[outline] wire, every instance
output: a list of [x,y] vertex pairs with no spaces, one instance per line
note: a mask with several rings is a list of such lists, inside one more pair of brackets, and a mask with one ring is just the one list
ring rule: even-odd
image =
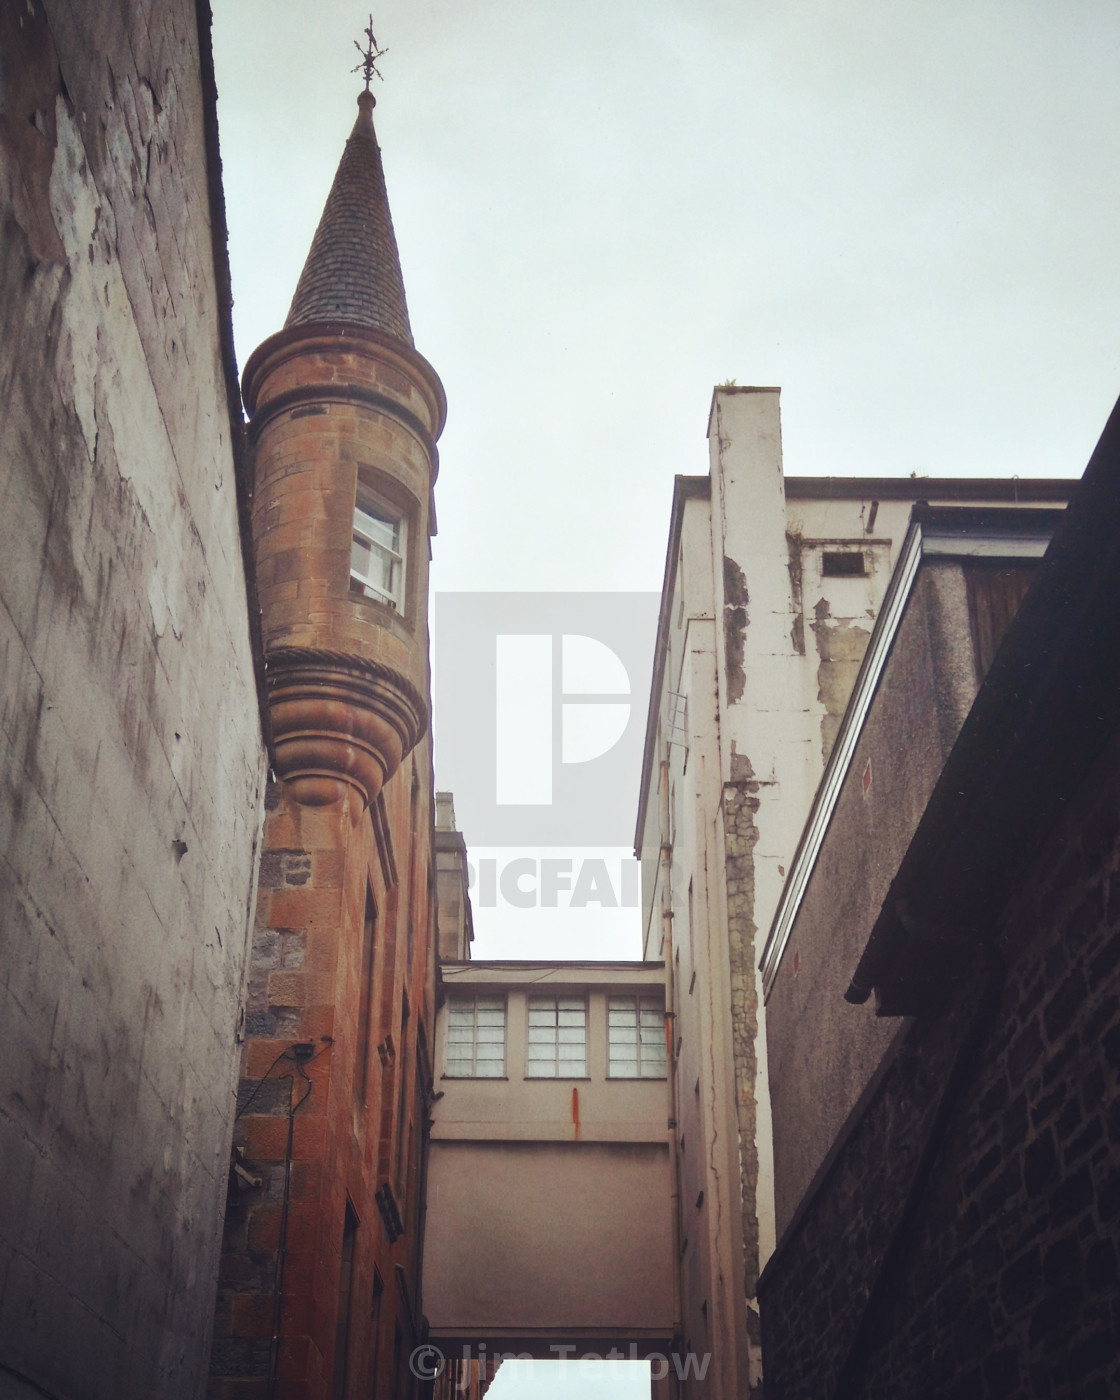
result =
[[269,1077],[275,1067],[283,1057],[289,1053],[290,1047],[287,1047],[279,1052],[262,1077],[258,1081],[249,1097],[235,1115],[235,1122],[245,1113],[265,1082]]

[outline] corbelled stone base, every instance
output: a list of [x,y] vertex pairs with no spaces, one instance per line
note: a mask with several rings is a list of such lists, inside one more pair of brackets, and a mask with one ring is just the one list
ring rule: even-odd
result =
[[356,788],[364,806],[369,806],[427,729],[428,713],[424,699],[405,677],[385,666],[341,653],[286,647],[267,656],[267,679],[277,772],[301,806],[331,805]]

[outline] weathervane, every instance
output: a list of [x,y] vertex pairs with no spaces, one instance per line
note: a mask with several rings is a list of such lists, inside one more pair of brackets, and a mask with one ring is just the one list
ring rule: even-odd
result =
[[365,48],[356,39],[354,43],[361,56],[361,62],[351,71],[363,73],[366,93],[370,91],[371,78],[376,75],[380,80],[382,76],[376,66],[376,62],[387,53],[388,49],[379,49],[372,28],[372,14],[370,14],[368,26],[363,30],[368,42]]

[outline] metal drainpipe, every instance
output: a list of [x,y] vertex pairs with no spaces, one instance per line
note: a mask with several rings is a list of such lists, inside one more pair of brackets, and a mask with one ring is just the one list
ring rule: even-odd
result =
[[[675,1254],[673,1276],[674,1339],[681,1339],[683,1326],[682,1305],[683,1292],[681,1242],[681,1181],[677,1100],[676,1046],[677,1040],[675,971],[670,879],[672,850],[668,841],[669,831],[668,762],[662,759],[660,766],[662,794],[660,820],[662,838],[660,848],[662,915],[667,974],[666,991],[668,1004],[666,1010],[667,1072],[669,1091],[670,1146],[673,1168],[671,1205],[672,1213],[672,1235]],[[674,1367],[670,1367],[674,1394],[680,1396],[681,1384]]]
[[278,1381],[278,1363],[282,1338],[281,1334],[286,1260],[288,1219],[289,1215],[295,1115],[310,1096],[314,1083],[307,1077],[303,1067],[312,1057],[311,1055],[298,1056],[292,1053],[297,1069],[308,1085],[307,1092],[297,1102],[294,1097],[296,1076],[290,1076],[289,1120],[285,1164],[284,1192],[277,1255],[277,1276],[274,1297],[273,1326],[270,1346],[267,1391],[268,1400],[275,1400]]

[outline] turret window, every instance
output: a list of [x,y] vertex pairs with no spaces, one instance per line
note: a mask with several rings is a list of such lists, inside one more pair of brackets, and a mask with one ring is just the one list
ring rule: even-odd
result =
[[351,585],[359,592],[398,611],[403,611],[406,537],[406,522],[379,502],[363,493],[359,493],[355,508],[350,567]]

